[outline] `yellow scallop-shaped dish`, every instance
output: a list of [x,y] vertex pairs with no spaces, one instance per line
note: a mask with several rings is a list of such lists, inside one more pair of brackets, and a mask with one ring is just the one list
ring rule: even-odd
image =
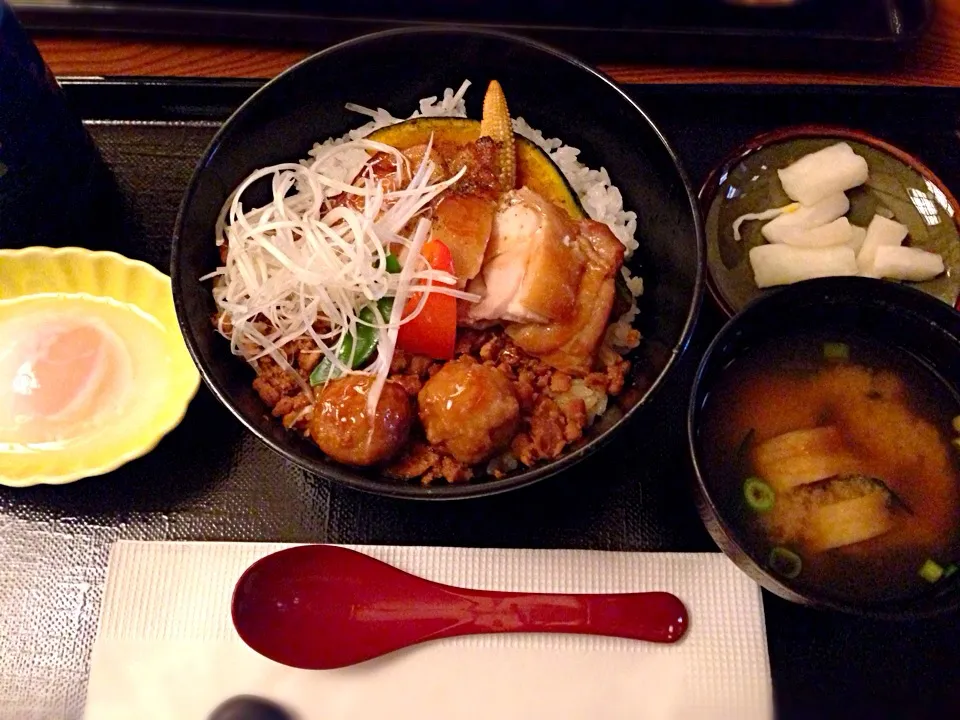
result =
[[111,252],[95,252],[79,248],[33,248],[0,251],[0,484],[11,486],[65,483],[110,471],[151,451],[164,436],[179,424],[199,386],[200,376],[182,340],[173,304],[170,279],[149,265]]

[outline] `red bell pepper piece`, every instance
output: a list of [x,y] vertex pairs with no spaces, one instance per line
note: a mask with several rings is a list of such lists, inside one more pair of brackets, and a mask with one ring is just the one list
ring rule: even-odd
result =
[[[430,292],[427,297],[424,306],[419,315],[400,326],[398,333],[397,347],[409,353],[428,356],[434,359],[444,360],[453,359],[456,336],[457,310],[456,297]],[[440,240],[430,240],[422,245],[421,254],[434,269],[454,274],[454,264],[449,248]],[[412,313],[420,302],[420,293],[412,292],[404,308],[404,317]]]

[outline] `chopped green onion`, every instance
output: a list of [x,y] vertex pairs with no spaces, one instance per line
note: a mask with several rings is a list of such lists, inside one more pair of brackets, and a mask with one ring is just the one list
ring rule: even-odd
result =
[[954,574],[958,570],[958,566],[952,562],[944,569],[942,577],[944,579],[948,578]]
[[933,583],[939,581],[944,574],[944,568],[933,560],[928,558],[921,567],[918,572],[919,576],[928,582]]
[[400,273],[402,268],[396,256],[391,253],[387,253],[385,261],[385,264],[387,272],[395,274]]
[[960,414],[952,419],[952,427],[956,433],[960,434]]
[[799,555],[789,549],[782,547],[775,547],[771,550],[768,561],[769,566],[776,572],[787,579],[794,579],[799,575],[802,569],[802,561]]
[[[372,325],[378,322],[372,306],[366,306],[360,312],[358,316],[361,321],[368,324],[356,324],[356,334],[347,333],[338,353],[338,358],[343,364],[355,369],[361,366],[371,357],[379,339],[379,333]],[[309,381],[312,386],[316,386],[340,374],[334,371],[333,363],[325,356],[311,373]],[[388,318],[393,304],[392,298],[384,298],[378,302],[378,309],[384,318]]]
[[746,501],[751,508],[759,512],[765,512],[770,510],[774,506],[775,500],[775,492],[769,485],[759,478],[752,477],[744,481],[743,490]]
[[825,342],[823,345],[823,355],[828,360],[849,360],[850,356],[850,349],[849,344],[837,342]]

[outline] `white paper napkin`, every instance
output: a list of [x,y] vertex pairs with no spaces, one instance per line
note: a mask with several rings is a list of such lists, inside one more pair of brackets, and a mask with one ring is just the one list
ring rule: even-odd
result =
[[608,638],[539,634],[462,637],[422,644],[354,667],[328,671],[303,671],[276,664],[251,651],[235,634],[230,619],[230,598],[237,578],[252,561],[288,545],[253,543],[119,542],[112,549],[99,629],[92,656],[86,713],[88,720],[204,720],[219,703],[234,695],[253,694],[279,701],[299,720],[488,720],[675,720],[749,720],[772,717],[771,682],[759,588],[721,554],[623,553],[582,551],[363,546],[354,548],[408,571],[441,582],[484,589],[547,592],[625,592],[664,590],[677,594],[687,606],[692,620],[686,637],[674,646]]

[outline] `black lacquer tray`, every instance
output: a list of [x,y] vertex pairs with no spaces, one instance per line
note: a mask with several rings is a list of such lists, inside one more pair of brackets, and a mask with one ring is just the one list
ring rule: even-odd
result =
[[[649,551],[715,551],[686,493],[687,464],[683,418],[693,366],[720,320],[708,306],[677,378],[660,399],[656,430],[629,425],[615,442],[569,472],[525,490],[481,500],[426,504],[362,495],[305,475],[258,443],[202,388],[183,422],[153,453],[106,476],[59,487],[0,488],[0,717],[21,720],[80,717],[111,541],[122,539],[308,541]],[[782,718],[951,718],[960,704],[960,616],[909,623],[886,623],[803,609],[766,595],[764,603],[776,704]],[[846,124],[866,129],[917,154],[956,192],[960,185],[960,90],[826,87],[682,86],[629,86],[628,90],[672,141],[694,182],[699,182],[726,153],[757,132],[799,122]],[[170,233],[181,194],[204,147],[221,121],[259,85],[253,82],[126,80],[63,83],[114,172],[125,200],[123,253],[167,270]]]
[[348,3],[321,0],[113,0],[11,0],[27,30],[114,33],[143,36],[271,42],[281,46],[302,45],[316,49],[364,33],[403,25],[438,23],[508,30],[553,44],[592,62],[731,62],[751,65],[790,64],[829,68],[886,65],[901,59],[916,43],[932,22],[934,0],[797,0],[793,6],[772,8],[738,7],[734,0],[592,0],[588,3],[560,0],[354,0]]

